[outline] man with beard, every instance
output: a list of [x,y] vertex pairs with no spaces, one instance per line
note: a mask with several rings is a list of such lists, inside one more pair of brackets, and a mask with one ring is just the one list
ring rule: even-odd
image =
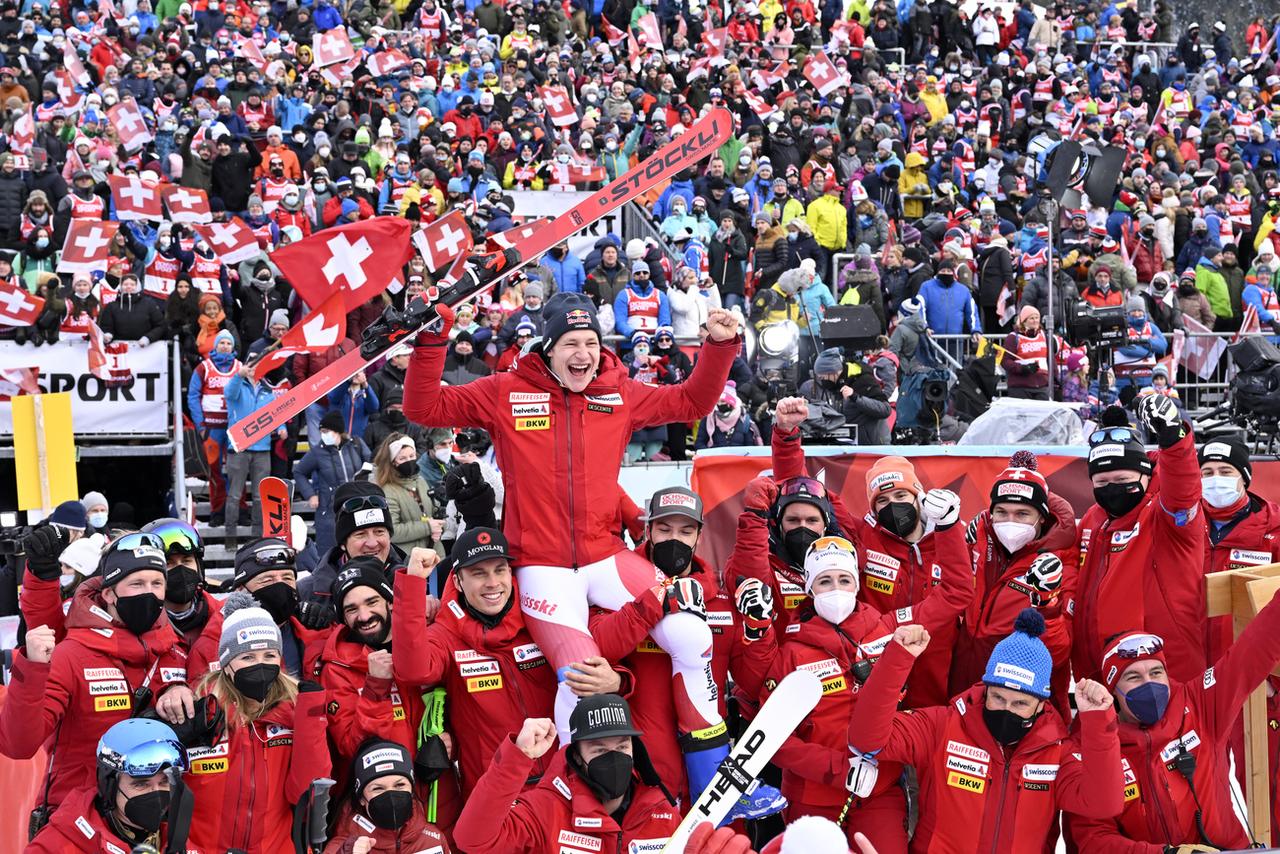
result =
[[355,481],[340,485],[333,493],[333,509],[335,520],[335,546],[323,556],[320,565],[300,584],[299,593],[302,601],[323,606],[324,614],[316,612],[314,628],[321,628],[334,618],[336,604],[330,596],[339,573],[350,560],[359,557],[372,557],[380,561],[388,577],[392,569],[405,565],[406,554],[390,541],[394,528],[385,495],[378,485],[369,481]]

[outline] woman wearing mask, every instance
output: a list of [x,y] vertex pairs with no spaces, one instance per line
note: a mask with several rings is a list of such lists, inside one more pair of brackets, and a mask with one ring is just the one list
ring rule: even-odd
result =
[[444,529],[444,520],[434,518],[435,505],[429,494],[430,487],[420,473],[416,447],[413,439],[400,433],[391,433],[375,454],[373,479],[385,492],[393,525],[392,543],[408,553],[415,548],[433,548],[443,556],[443,552],[439,539]]
[[315,512],[315,543],[320,554],[326,554],[335,544],[335,519],[332,504],[333,493],[339,485],[354,480],[356,476],[370,461],[372,454],[361,438],[348,436],[343,430],[343,420],[339,412],[331,410],[321,418],[319,427],[320,443],[311,447],[294,469],[298,491]]
[[52,227],[46,224],[35,228],[24,240],[22,251],[15,263],[15,272],[21,276],[25,285],[30,289],[45,274],[55,274],[59,254],[58,247],[54,246],[51,237],[53,231]]
[[28,328],[19,327],[15,332],[15,340],[21,343],[28,339],[37,346],[46,343],[52,344],[58,341],[60,333],[60,326],[67,313],[68,308],[67,303],[61,292],[60,283],[56,275],[52,273],[44,273],[33,291],[36,296],[44,300],[44,305],[33,326]]
[[325,854],[377,854],[406,851],[427,851],[449,854],[450,847],[443,833],[433,824],[426,820],[424,806],[415,795],[413,758],[405,747],[393,741],[372,739],[360,748],[352,760],[350,772],[351,783],[350,798],[325,849]]
[[199,315],[196,322],[196,350],[201,357],[208,357],[213,349],[218,333],[223,330],[230,332],[234,339],[238,338],[236,330],[224,311],[221,298],[213,294],[203,294],[198,300]]
[[746,412],[736,390],[736,386],[731,380],[726,386],[713,411],[698,425],[698,433],[695,443],[695,450],[717,447],[738,447],[762,444],[760,433],[755,423]]
[[300,683],[282,671],[282,637],[274,620],[248,593],[234,592],[223,605],[223,625],[218,647],[218,669],[202,679],[198,693],[207,706],[212,701],[221,709],[225,721],[210,735],[211,746],[190,748],[190,771],[185,779],[195,798],[190,844],[198,850],[221,851],[236,848],[251,854],[269,854],[292,849],[293,805],[303,798],[312,780],[330,775],[329,752],[316,746],[324,744],[326,724],[323,689],[313,681]]

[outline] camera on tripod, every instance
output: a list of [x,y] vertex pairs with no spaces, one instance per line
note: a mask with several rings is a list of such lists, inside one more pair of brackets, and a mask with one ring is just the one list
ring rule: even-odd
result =
[[1123,345],[1128,341],[1127,317],[1123,306],[1113,306],[1097,307],[1083,300],[1078,300],[1072,305],[1066,324],[1069,341],[1075,346],[1086,346],[1111,347]]

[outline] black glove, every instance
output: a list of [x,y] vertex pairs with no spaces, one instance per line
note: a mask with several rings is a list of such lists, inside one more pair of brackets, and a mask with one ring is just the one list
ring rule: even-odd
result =
[[23,541],[23,548],[27,558],[27,567],[36,578],[45,581],[57,580],[61,574],[60,555],[70,542],[70,533],[59,526],[45,525],[32,531]]
[[424,739],[419,747],[414,759],[415,781],[426,783],[434,782],[447,770],[452,767],[444,741],[439,735],[432,735]]
[[320,631],[329,628],[336,619],[336,611],[333,606],[327,603],[311,600],[298,603],[297,616],[301,624],[309,630]]
[[299,682],[298,687],[299,693],[323,693],[325,689],[321,684],[311,680],[305,679]]
[[496,527],[495,505],[496,497],[493,488],[484,480],[478,461],[457,466],[446,474],[444,481],[446,498],[453,501],[467,528],[478,527]]
[[[174,732],[180,742],[188,749],[213,746],[221,737],[225,729],[225,713],[214,696],[207,695],[194,700],[194,715],[188,718],[182,724],[174,724],[164,721]],[[144,716],[158,718],[151,711]]]

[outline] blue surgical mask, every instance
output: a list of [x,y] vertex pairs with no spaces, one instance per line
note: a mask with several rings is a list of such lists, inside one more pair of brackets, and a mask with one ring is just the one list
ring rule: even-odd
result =
[[96,528],[103,528],[107,524],[108,518],[108,514],[105,512],[97,512],[88,514],[88,522],[91,527]]
[[1168,685],[1154,681],[1148,681],[1124,694],[1124,698],[1132,714],[1140,723],[1151,727],[1161,720],[1169,704],[1170,692]]

